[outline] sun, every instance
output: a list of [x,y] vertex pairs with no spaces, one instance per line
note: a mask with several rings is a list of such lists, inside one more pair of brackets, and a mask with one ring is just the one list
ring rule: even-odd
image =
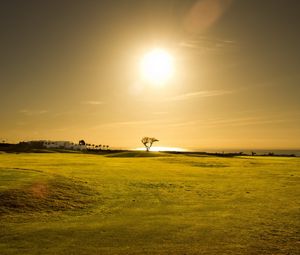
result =
[[152,84],[157,85],[165,84],[166,82],[172,78],[174,71],[174,64],[173,57],[166,51],[162,49],[156,48],[145,54],[141,61],[140,67],[141,69],[141,73],[143,80],[144,80]]

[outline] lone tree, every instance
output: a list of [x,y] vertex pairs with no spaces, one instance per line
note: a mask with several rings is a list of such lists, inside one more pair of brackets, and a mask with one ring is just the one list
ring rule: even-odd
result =
[[143,137],[141,141],[144,145],[146,148],[147,153],[149,151],[151,147],[154,142],[158,142],[159,140],[153,137]]

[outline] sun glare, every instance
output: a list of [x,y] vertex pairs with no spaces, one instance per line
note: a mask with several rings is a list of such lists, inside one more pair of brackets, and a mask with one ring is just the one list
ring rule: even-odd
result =
[[[177,147],[170,147],[158,146],[154,146],[150,148],[150,151],[155,152],[171,151],[176,152],[182,152],[186,151],[185,149]],[[141,151],[145,151],[145,147],[142,147],[138,148],[134,149],[134,150]]]
[[149,52],[142,58],[141,65],[141,70],[142,78],[148,82],[152,84],[158,85],[165,84],[172,77],[174,70],[173,63],[173,59],[171,55],[166,51],[162,49],[153,49],[153,50]]

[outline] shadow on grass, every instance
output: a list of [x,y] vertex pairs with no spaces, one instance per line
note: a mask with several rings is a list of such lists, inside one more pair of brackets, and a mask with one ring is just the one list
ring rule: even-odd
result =
[[73,179],[57,176],[48,180],[36,181],[25,187],[0,191],[0,216],[7,215],[13,213],[25,213],[44,212],[63,211],[81,209],[87,208],[91,206],[95,192],[94,190],[80,182],[72,180]]
[[121,152],[108,155],[106,157],[126,158],[132,158],[149,157],[159,157],[168,156],[167,154],[158,152],[154,152],[136,151],[127,151],[125,152]]

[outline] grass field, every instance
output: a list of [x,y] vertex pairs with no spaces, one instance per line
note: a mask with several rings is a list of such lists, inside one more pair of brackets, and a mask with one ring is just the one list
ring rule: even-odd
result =
[[127,152],[108,156],[81,154],[54,153],[34,154],[0,154],[0,254],[166,254],[300,254],[300,158],[266,157],[240,157],[228,158],[185,154],[181,155],[157,153],[147,154],[140,152]]

